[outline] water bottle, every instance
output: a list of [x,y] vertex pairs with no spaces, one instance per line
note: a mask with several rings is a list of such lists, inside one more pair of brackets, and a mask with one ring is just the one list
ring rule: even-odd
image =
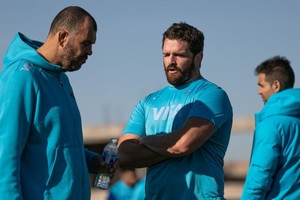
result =
[[[102,154],[102,158],[104,161],[107,168],[107,170],[115,163],[117,156],[117,139],[113,138],[105,147]],[[109,188],[110,182],[111,181],[109,175],[108,171],[107,171],[97,175],[94,186],[99,189],[106,190]]]

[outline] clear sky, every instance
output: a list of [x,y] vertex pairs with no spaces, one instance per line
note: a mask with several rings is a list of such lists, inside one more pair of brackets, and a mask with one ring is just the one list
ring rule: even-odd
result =
[[77,5],[81,6],[92,14],[98,23],[97,41],[93,48],[93,54],[79,72],[68,73],[81,112],[83,125],[126,122],[135,104],[145,95],[163,87],[167,84],[163,70],[161,46],[162,33],[174,22],[184,21],[204,31],[205,39],[204,58],[202,64],[201,72],[204,77],[216,83],[226,90],[232,102],[235,117],[251,116],[262,108],[263,104],[257,93],[257,79],[254,75],[253,71],[256,66],[264,60],[276,55],[286,56],[290,60],[296,75],[296,87],[300,86],[299,78],[300,74],[300,1],[296,0],[253,0],[245,1],[235,0],[221,1],[188,0],[184,1],[174,0],[125,0],[121,1],[105,0],[74,1],[68,0],[53,0],[49,1],[35,0],[6,0],[0,2],[0,58],[2,62],[7,46],[18,31],[35,40],[44,41],[53,18],[63,8],[70,5]]

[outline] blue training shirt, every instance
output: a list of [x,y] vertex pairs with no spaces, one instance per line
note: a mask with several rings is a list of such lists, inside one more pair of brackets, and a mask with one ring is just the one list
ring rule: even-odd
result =
[[196,151],[186,156],[174,159],[170,159],[162,162],[147,169],[146,185],[146,199],[159,199],[163,200],[176,199],[224,199],[224,184],[223,161],[230,137],[232,122],[232,109],[229,98],[223,89],[203,78],[199,79],[180,87],[168,86],[147,96],[137,104],[122,134],[129,133],[137,134],[142,137],[150,135],[167,134],[172,132],[182,127],[187,120],[192,117],[197,117],[205,119],[213,123],[215,131],[212,137]]

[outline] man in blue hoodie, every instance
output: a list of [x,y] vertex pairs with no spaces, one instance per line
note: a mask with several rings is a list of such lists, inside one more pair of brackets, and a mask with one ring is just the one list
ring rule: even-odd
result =
[[80,115],[71,86],[65,72],[78,70],[92,53],[92,46],[96,40],[97,24],[93,17],[86,11],[80,7],[70,6],[59,12],[52,22],[48,36],[45,43],[32,40],[20,33],[16,35],[9,47],[5,56],[3,70],[0,74],[0,177],[0,200],[7,200],[22,199],[26,200],[41,199],[55,199],[90,200],[90,183],[88,171],[95,172],[100,168],[103,162],[99,155],[84,148]]
[[256,114],[256,130],[255,130],[250,164],[241,199],[245,200],[260,199],[300,199],[300,116],[300,89],[293,88],[295,78],[289,60],[284,57],[276,56],[263,62],[256,68],[255,72],[258,77],[258,92],[265,104],[260,113]]

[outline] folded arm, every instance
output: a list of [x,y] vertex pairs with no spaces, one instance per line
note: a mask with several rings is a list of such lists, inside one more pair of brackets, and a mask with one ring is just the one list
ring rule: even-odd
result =
[[[120,167],[125,167],[138,168],[147,167],[158,163],[167,159],[169,158],[167,157],[156,153],[142,144],[141,143],[139,139],[127,139],[120,143],[120,144],[118,148],[118,162]],[[126,134],[122,137],[127,137],[133,134]]]
[[149,136],[142,138],[134,134],[125,134],[120,137],[119,141],[118,156],[120,166],[131,167],[147,167],[161,162],[168,159],[172,158],[181,157],[186,155],[196,150],[210,138],[214,132],[214,127],[212,123],[204,119],[200,118],[190,118],[184,125],[182,128],[176,131],[169,134]]
[[209,121],[202,118],[189,118],[182,128],[169,134],[145,137],[142,141],[144,145],[153,151],[165,156],[172,157],[179,157],[187,155],[193,152],[206,142],[214,133],[214,125]]

